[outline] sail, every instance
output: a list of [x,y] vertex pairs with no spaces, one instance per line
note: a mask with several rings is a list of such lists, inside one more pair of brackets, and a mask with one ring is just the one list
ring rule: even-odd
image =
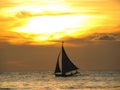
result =
[[70,61],[70,60],[65,51],[63,45],[62,48],[62,73],[64,74],[73,70],[79,69]]
[[54,73],[60,73],[61,72],[59,64],[59,62],[60,52],[57,59],[57,61],[55,71]]

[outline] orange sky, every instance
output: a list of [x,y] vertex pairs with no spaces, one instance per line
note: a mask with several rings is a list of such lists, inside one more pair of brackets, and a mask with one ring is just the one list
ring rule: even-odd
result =
[[60,49],[59,48],[61,45],[60,41],[62,40],[66,41],[64,45],[68,55],[72,60],[80,69],[85,70],[120,70],[120,54],[119,56],[120,50],[120,0],[0,0],[0,71],[9,70],[53,70],[56,62],[57,55]]
[[54,44],[51,41],[55,40],[68,39],[68,37],[77,38],[81,38],[87,35],[89,35],[93,33],[105,33],[120,32],[120,29],[116,28],[120,26],[120,17],[119,19],[120,11],[120,2],[117,0],[99,0],[101,1],[95,0],[49,0],[51,1],[45,0],[25,0],[27,1],[19,0],[0,0],[0,14],[0,29],[1,31],[0,36],[0,40],[3,41],[8,42],[12,44],[22,44],[26,43],[33,44],[42,44],[42,42],[47,42],[43,44]]

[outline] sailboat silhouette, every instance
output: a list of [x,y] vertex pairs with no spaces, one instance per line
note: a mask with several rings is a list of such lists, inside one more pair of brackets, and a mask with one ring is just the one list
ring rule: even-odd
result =
[[[64,48],[63,43],[64,43],[62,40],[62,49],[60,53],[58,54],[57,61],[54,74],[56,75],[54,76],[61,76],[62,77],[71,76],[78,73],[77,69],[79,68],[73,64],[67,55]],[[59,61],[60,63],[59,59],[60,61],[60,54],[62,56],[61,60],[62,58],[61,63],[62,61],[61,65],[61,69],[60,66]]]

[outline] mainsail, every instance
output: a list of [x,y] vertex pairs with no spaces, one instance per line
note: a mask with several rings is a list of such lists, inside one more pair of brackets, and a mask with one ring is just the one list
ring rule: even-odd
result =
[[64,74],[71,71],[78,69],[70,60],[65,51],[64,47],[62,45],[62,73]]
[[[61,53],[62,57],[61,60],[62,58],[61,63],[62,61],[61,65],[62,63],[61,70],[60,67],[59,63],[60,53],[59,53],[57,60],[55,71],[56,72],[54,72],[56,76],[67,76],[66,73],[73,71],[78,69],[78,67],[73,64],[67,55],[63,46],[63,41],[62,44],[62,51],[61,49],[62,53],[61,51],[62,55]],[[75,74],[76,73],[72,73],[68,76]],[[76,70],[76,72],[77,72],[77,71]]]

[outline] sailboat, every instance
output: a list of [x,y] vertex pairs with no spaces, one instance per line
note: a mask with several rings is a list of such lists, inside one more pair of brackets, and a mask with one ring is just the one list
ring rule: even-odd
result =
[[[58,55],[56,65],[54,74],[56,75],[54,76],[59,76],[63,77],[72,76],[78,73],[78,70],[77,72],[78,68],[78,67],[72,63],[68,56],[67,55],[67,54],[64,48],[63,43],[64,43],[62,40],[62,49]],[[60,55],[61,57],[61,64],[60,63]],[[61,66],[60,68],[60,64]]]

